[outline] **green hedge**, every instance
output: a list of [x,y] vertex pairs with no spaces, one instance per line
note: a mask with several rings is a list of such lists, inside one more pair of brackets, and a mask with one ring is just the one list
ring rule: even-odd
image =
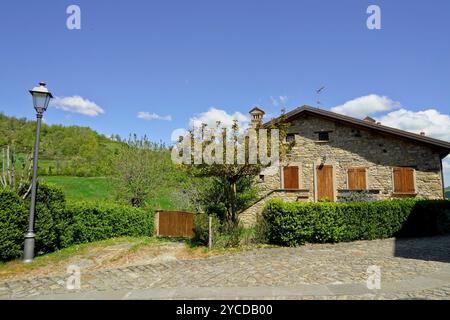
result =
[[267,203],[262,215],[267,224],[267,238],[270,243],[282,245],[295,246],[306,242],[315,243],[335,242],[383,238],[395,236],[429,236],[450,232],[450,201],[414,200],[413,199],[402,200],[367,202],[341,203],[291,203],[278,200],[273,200]]
[[28,210],[21,199],[14,191],[8,190],[2,190],[0,193],[0,261],[4,261],[16,258],[20,256],[22,252],[22,244],[27,226],[27,219],[26,219]]
[[65,213],[68,225],[65,233],[62,237],[63,246],[68,246],[74,244],[89,242],[122,236],[152,236],[154,229],[154,216],[152,212],[139,208],[126,205],[104,202],[92,202],[83,201],[79,202],[71,202],[67,204]]
[[[50,252],[76,244],[106,239],[121,236],[153,236],[154,225],[154,216],[152,211],[121,204],[102,202],[74,202],[66,203],[62,189],[50,184],[40,184],[38,188],[35,225],[36,239],[36,254],[38,255]],[[0,262],[22,257],[24,236],[28,229],[29,199],[23,201],[14,191],[3,189],[0,193]]]

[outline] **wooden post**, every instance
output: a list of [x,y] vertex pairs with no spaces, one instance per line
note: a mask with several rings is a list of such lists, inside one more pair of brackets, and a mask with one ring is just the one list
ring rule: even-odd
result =
[[208,247],[210,251],[212,248],[212,216],[210,215],[208,216],[209,220],[209,236]]

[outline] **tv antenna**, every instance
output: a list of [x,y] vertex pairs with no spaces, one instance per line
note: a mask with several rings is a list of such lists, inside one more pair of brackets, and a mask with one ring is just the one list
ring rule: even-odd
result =
[[325,86],[322,86],[322,87],[317,90],[316,89],[317,103],[317,108],[321,107],[320,106],[320,95],[325,88]]

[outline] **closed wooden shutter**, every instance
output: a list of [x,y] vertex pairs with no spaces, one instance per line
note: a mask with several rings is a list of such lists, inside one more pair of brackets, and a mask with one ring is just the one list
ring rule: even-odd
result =
[[349,190],[363,190],[367,189],[366,173],[366,169],[364,168],[351,168],[349,169],[348,170],[348,186]]
[[398,168],[394,168],[393,173],[394,171],[394,192],[397,193],[415,193],[414,172],[414,168],[398,167]]
[[285,167],[283,168],[284,184],[284,188],[287,189],[299,189],[299,171],[297,166],[288,166],[290,167]]

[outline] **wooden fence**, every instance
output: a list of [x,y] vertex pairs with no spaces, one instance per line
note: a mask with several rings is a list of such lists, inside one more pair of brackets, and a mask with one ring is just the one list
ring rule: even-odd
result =
[[193,213],[188,212],[174,211],[157,211],[155,215],[155,227],[157,236],[185,237],[193,237]]

